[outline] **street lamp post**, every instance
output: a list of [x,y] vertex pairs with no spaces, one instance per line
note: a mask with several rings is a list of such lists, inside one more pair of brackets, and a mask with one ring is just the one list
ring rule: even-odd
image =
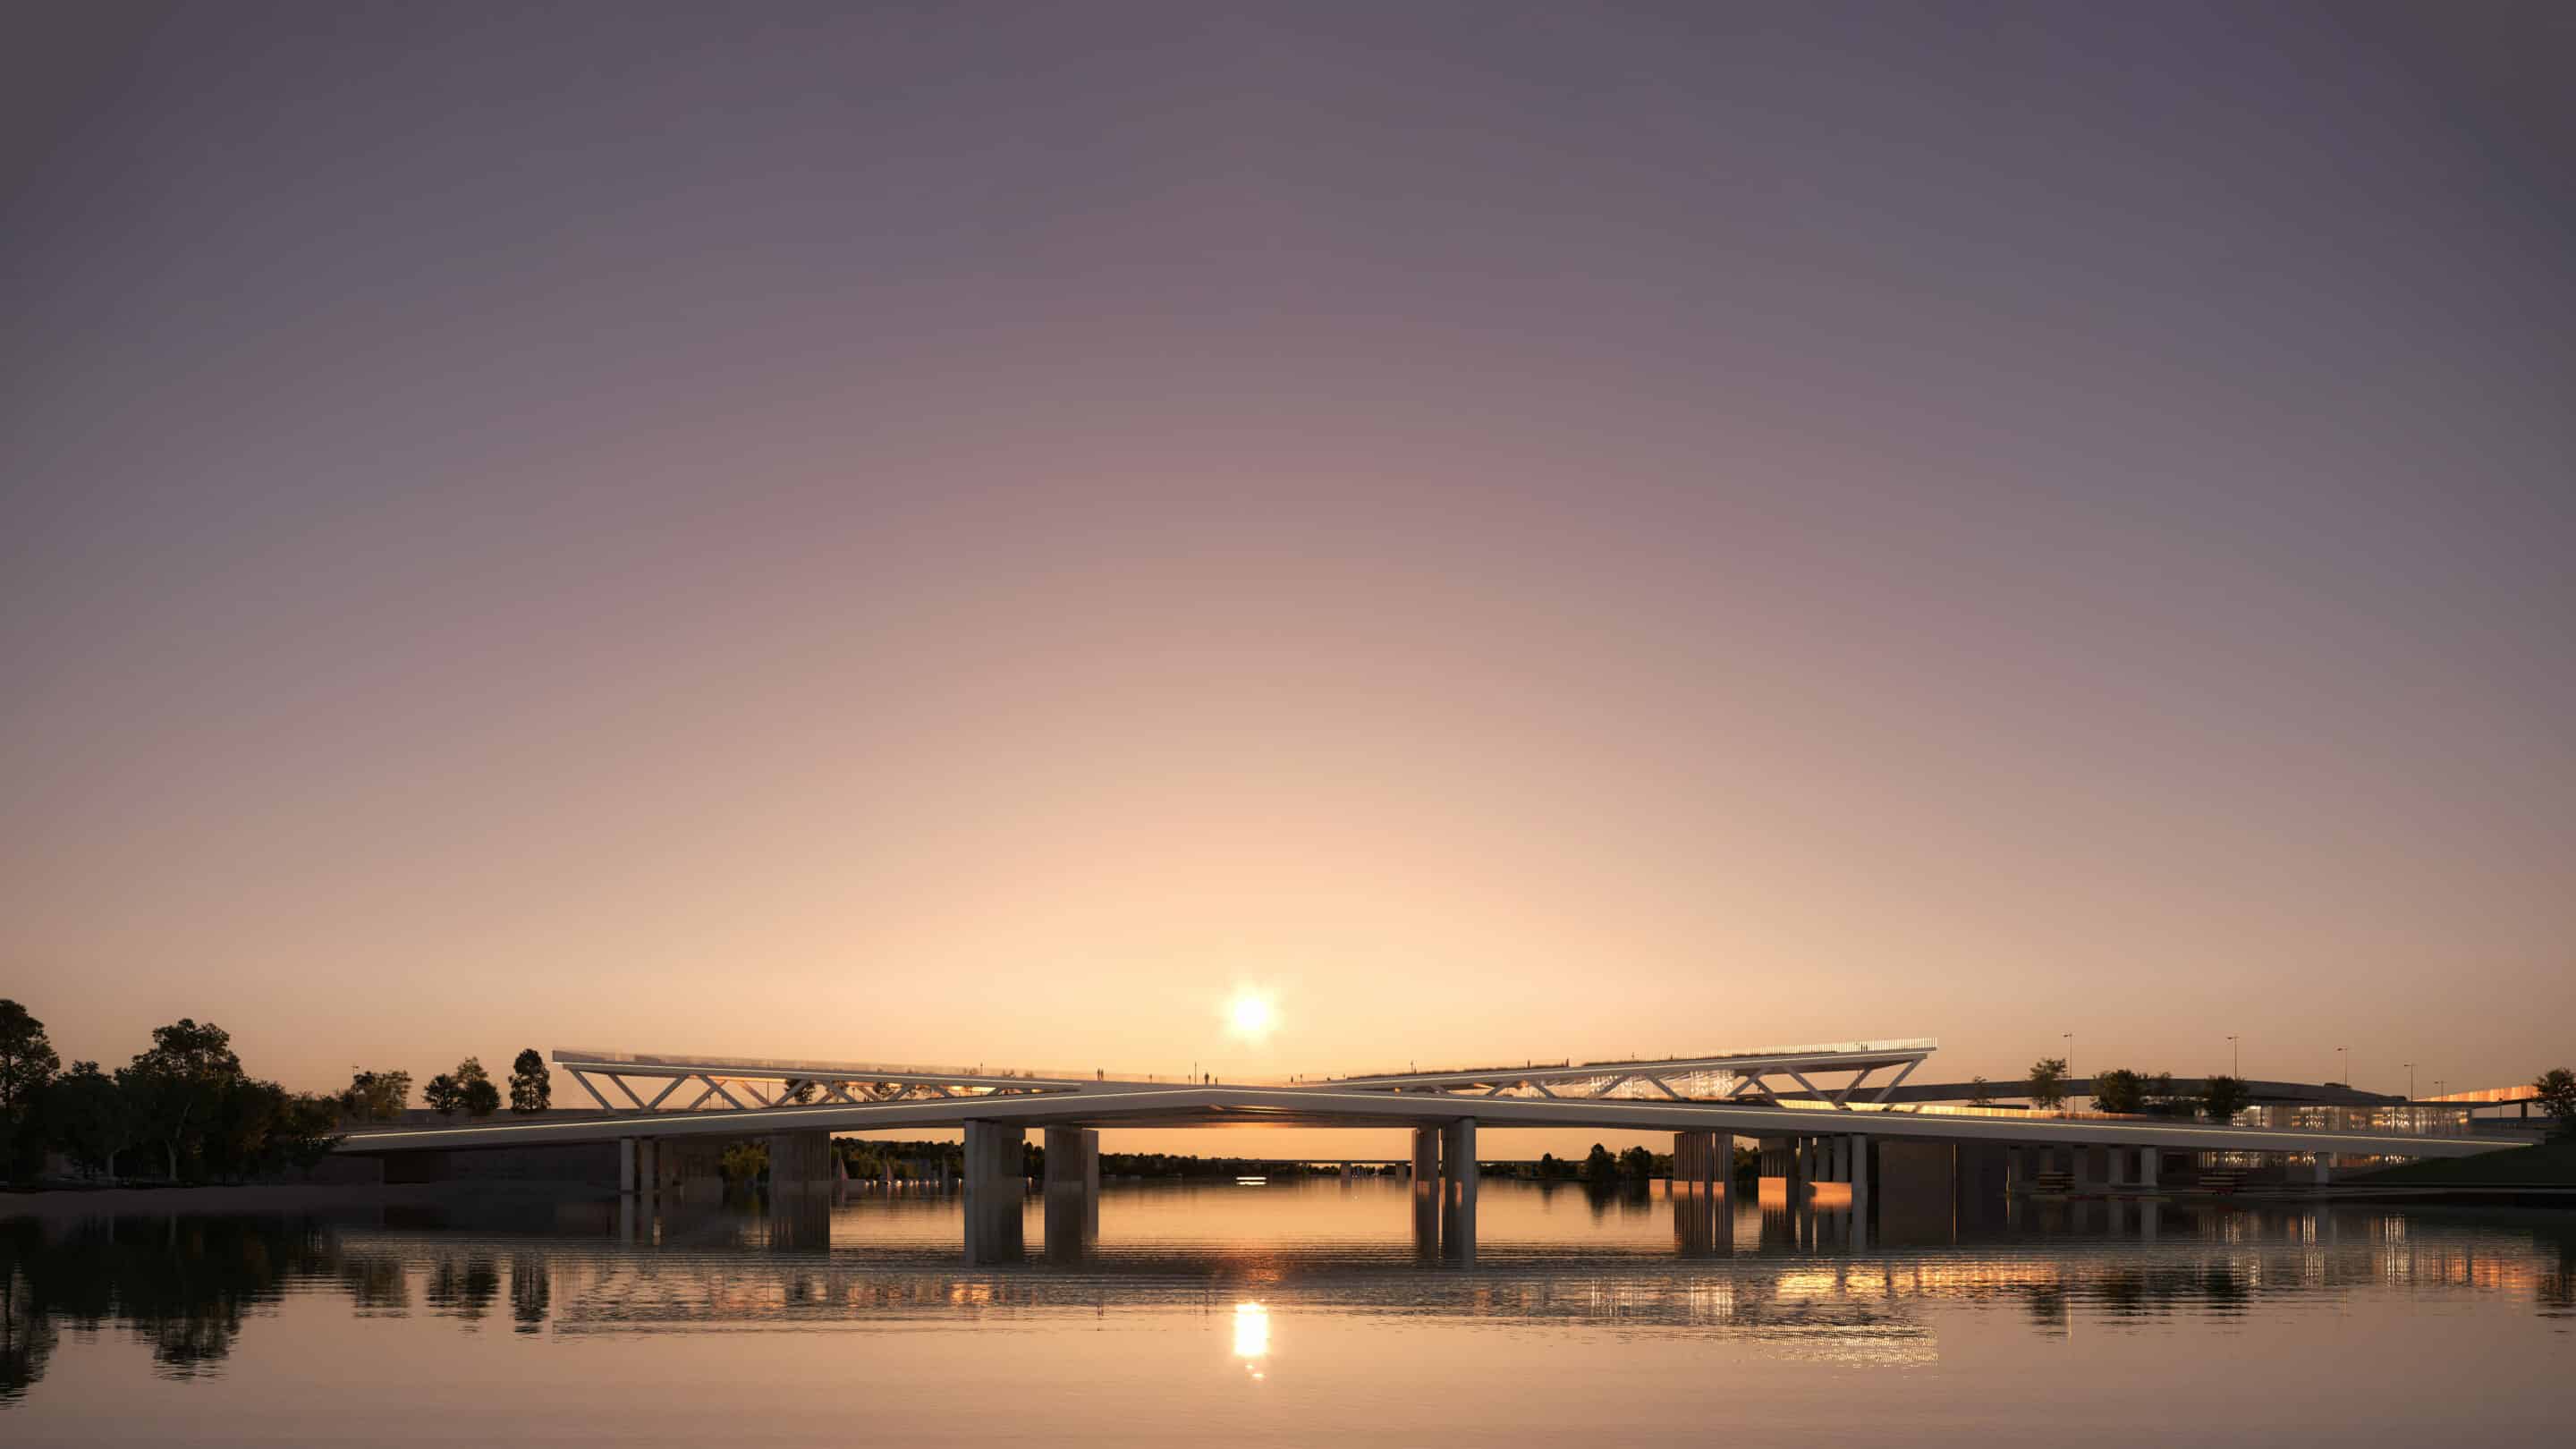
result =
[[2339,1045],[2336,1049],[2339,1056],[2340,1085],[2349,1091],[2352,1086],[2349,1069],[2348,1047]]
[[2070,1086],[2075,1075],[2074,1062],[2073,1032],[2061,1033],[2063,1039],[2066,1043],[2066,1072]]
[[2411,1103],[2415,1098],[2415,1087],[2414,1064],[2410,1061],[2404,1064],[2407,1074],[2408,1087],[2407,1098]]
[[2238,1034],[2228,1034],[2227,1039],[2231,1045],[2231,1076],[2241,1080],[2241,1057]]

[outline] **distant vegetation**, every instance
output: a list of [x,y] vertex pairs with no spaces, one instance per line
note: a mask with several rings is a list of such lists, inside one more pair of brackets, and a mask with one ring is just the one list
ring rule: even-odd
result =
[[[413,1079],[404,1071],[356,1071],[348,1088],[335,1096],[291,1092],[247,1072],[223,1027],[184,1018],[151,1032],[152,1047],[112,1071],[86,1060],[63,1069],[43,1023],[18,1002],[0,999],[0,1181],[37,1179],[55,1155],[90,1177],[175,1183],[238,1182],[312,1169],[340,1140],[346,1125],[399,1121],[408,1105]],[[441,1074],[423,1094],[435,1108],[487,1117],[502,1100],[477,1060],[469,1058],[453,1073]],[[543,1110],[550,1090],[541,1058],[523,1051],[511,1078],[512,1102]]]

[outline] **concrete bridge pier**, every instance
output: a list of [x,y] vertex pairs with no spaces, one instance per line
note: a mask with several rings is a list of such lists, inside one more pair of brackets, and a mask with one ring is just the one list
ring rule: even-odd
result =
[[1440,1256],[1440,1239],[1443,1204],[1439,1195],[1433,1188],[1418,1185],[1409,1193],[1416,1262],[1427,1265],[1436,1264]]
[[1097,1239],[1099,1224],[1099,1131],[1069,1126],[1049,1126],[1044,1133],[1045,1167],[1045,1249],[1050,1262],[1078,1262],[1088,1245]]
[[1441,1128],[1425,1126],[1413,1129],[1410,1171],[1411,1180],[1417,1191],[1427,1190],[1438,1182]]
[[1715,1196],[1724,1192],[1732,1176],[1733,1139],[1730,1134],[1701,1131],[1686,1131],[1674,1133],[1673,1166],[1670,1182],[1673,1190]]
[[769,1187],[772,1195],[814,1191],[834,1186],[839,1178],[839,1164],[830,1144],[830,1133],[822,1131],[768,1133],[766,1140],[769,1168]]
[[1094,1129],[1066,1126],[1049,1126],[1044,1133],[1046,1188],[1051,1192],[1074,1192],[1096,1195],[1100,1189],[1099,1132]]
[[1733,1139],[1730,1134],[1692,1131],[1674,1134],[1674,1166],[1669,1188],[1677,1248],[1686,1256],[1730,1254],[1732,1250],[1731,1189]]
[[1867,1249],[1872,1208],[1871,1140],[1864,1134],[1845,1134],[1843,1152],[1851,1193],[1850,1242],[1855,1251]]
[[1807,1180],[1805,1171],[1806,1145],[1802,1139],[1795,1137],[1759,1138],[1763,1163],[1761,1176],[1781,1178],[1789,1201],[1794,1205],[1803,1197]]
[[1476,1253],[1476,1229],[1478,1178],[1476,1121],[1473,1117],[1453,1120],[1441,1128],[1442,1212],[1442,1253],[1445,1260],[1457,1263],[1473,1263]]
[[1019,1262],[1025,1257],[1023,1214],[1025,1184],[1022,1161],[1027,1129],[1016,1124],[971,1120],[964,1124],[964,1175],[965,1254],[969,1265],[984,1266]]

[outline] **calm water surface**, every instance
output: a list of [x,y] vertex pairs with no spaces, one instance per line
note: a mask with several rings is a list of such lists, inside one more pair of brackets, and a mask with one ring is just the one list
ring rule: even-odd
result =
[[1562,1438],[1832,1444],[2567,1444],[2576,1418],[2576,1214],[2060,1204],[1981,1225],[1905,1224],[1859,1245],[1832,1210],[1803,1223],[1748,1202],[1717,1220],[1667,1198],[1488,1182],[1472,1265],[1442,1260],[1400,1183],[1319,1181],[1265,1186],[1110,1187],[1092,1228],[1030,1200],[1024,1263],[965,1267],[957,1200],[864,1193],[836,1203],[680,1207],[637,1222],[599,1204],[510,1203],[281,1218],[163,1217],[0,1223],[0,1444],[909,1443],[1500,1443]]

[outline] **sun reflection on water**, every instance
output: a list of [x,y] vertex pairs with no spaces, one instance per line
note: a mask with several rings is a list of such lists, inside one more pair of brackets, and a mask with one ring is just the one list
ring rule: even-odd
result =
[[1270,1316],[1266,1306],[1257,1302],[1241,1302],[1235,1305],[1233,1336],[1233,1353],[1241,1360],[1250,1376],[1258,1381],[1266,1376],[1266,1360],[1271,1344]]

